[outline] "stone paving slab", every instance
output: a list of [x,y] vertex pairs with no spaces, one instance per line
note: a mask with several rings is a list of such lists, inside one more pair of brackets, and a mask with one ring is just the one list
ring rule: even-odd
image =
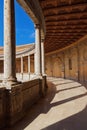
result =
[[72,80],[67,80],[55,78],[49,78],[48,81],[48,92],[45,98],[40,100],[39,101],[39,102],[32,106],[27,113],[27,114],[23,120],[22,120],[11,128],[7,128],[4,130],[87,130],[87,92],[86,88],[79,83],[76,82]]

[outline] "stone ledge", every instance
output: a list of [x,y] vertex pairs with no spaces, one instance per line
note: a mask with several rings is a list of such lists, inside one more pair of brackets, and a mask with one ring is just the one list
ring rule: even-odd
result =
[[43,89],[44,91],[42,84],[43,86],[42,82],[45,80],[41,79],[35,79],[35,80],[24,82],[20,84],[13,85],[10,89],[4,88],[6,87],[1,87],[0,90],[0,128],[4,127],[5,126],[10,126],[14,124],[19,121],[19,120],[23,118],[23,117],[26,113],[26,112],[32,104],[34,104],[40,97],[43,92]]

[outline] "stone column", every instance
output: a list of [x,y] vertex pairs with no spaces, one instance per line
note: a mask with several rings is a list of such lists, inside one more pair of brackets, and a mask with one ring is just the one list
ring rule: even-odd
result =
[[45,59],[44,46],[44,39],[42,39],[41,42],[41,55],[42,67],[42,75],[45,75]]
[[21,68],[22,80],[23,78],[23,56],[21,56]]
[[38,23],[35,27],[35,74],[39,76],[41,76],[41,38],[40,25]]
[[30,78],[30,55],[28,55],[28,68],[29,80]]
[[42,69],[42,95],[44,96],[47,89],[46,77],[45,70],[45,59],[44,46],[44,39],[41,39],[41,55]]
[[16,78],[16,54],[15,49],[16,51],[15,46],[15,20],[14,5],[14,0],[4,0],[4,83],[10,82],[8,83],[13,84],[15,84],[13,83],[17,81]]

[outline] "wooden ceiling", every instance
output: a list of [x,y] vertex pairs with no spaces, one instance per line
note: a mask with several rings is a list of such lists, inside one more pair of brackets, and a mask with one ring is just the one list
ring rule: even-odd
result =
[[85,35],[87,34],[87,0],[39,0],[44,16],[45,20],[46,28],[46,32],[45,47],[45,51],[46,53],[60,49],[70,45],[71,44],[75,42],[81,38]]

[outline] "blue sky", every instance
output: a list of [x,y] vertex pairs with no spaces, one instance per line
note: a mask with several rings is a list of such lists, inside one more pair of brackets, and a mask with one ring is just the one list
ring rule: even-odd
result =
[[[34,37],[35,32],[34,34],[35,31],[34,28],[34,24],[30,18],[22,8],[16,1],[16,0],[15,1],[15,8],[16,16],[15,14],[16,19],[15,17],[16,25],[16,45],[21,45],[30,43],[34,43],[35,40]],[[0,0],[0,46],[3,46],[4,42],[3,44],[3,1],[5,0]]]

